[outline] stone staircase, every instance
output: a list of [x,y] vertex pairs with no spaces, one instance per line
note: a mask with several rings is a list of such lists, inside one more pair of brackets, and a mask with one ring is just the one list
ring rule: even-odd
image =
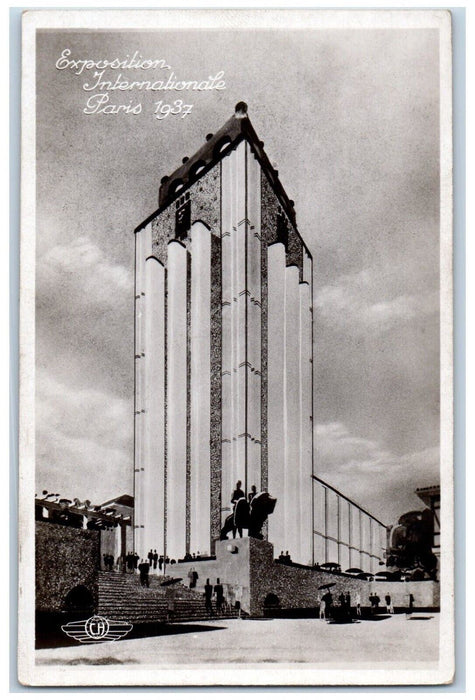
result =
[[[213,600],[213,615],[211,619],[206,610],[204,596],[200,593],[192,590],[180,583],[176,583],[165,587],[160,585],[166,578],[162,576],[150,575],[150,588],[141,586],[138,574],[101,571],[98,574],[98,601],[97,614],[112,620],[123,620],[135,624],[166,622],[178,622],[233,618],[238,616],[237,611],[233,610],[217,614]],[[170,614],[169,608],[174,609]],[[169,604],[172,598],[174,603]]]

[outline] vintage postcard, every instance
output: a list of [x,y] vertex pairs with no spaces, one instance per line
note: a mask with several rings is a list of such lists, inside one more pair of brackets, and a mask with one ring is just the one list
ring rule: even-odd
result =
[[19,681],[33,686],[428,685],[452,683],[454,670],[452,397],[452,190],[451,17],[448,11],[193,10],[95,11],[30,11],[23,15],[20,370]]

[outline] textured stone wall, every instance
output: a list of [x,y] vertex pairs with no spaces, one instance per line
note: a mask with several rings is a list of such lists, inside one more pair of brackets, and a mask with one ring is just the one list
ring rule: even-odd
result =
[[[261,490],[265,492],[268,488],[268,249],[268,240],[272,234],[268,229],[272,224],[264,203],[264,196],[261,190],[261,229],[260,233],[261,243]],[[268,524],[266,520],[263,532],[266,539],[268,534]],[[261,172],[261,184],[265,177]],[[262,232],[266,225],[266,233]]]
[[95,602],[97,599],[97,572],[100,560],[100,533],[96,531],[84,530],[46,522],[36,521],[36,550],[35,555],[36,577],[36,611],[41,612],[58,612],[63,609],[66,596],[70,590],[76,586],[82,585],[89,589]]
[[297,231],[281,206],[279,201],[270,184],[264,171],[261,171],[261,196],[262,200],[261,229],[262,240],[267,246],[273,243],[277,242],[277,224],[279,213],[284,214],[287,220],[288,232],[288,242],[286,260],[286,265],[297,265],[299,269],[299,281],[303,281],[303,243]]
[[[220,237],[220,210],[221,204],[220,195],[221,163],[219,163],[196,182],[182,195],[175,200],[152,221],[152,252],[166,267],[167,261],[167,246],[169,241],[175,239],[175,219],[177,204],[183,198],[189,197],[191,204],[191,223],[200,220],[210,229],[212,236]],[[182,242],[188,248],[190,244],[190,239],[188,235]]]
[[[214,586],[218,577],[224,586],[240,589],[242,610],[255,617],[261,617],[264,613],[264,601],[269,593],[277,595],[282,609],[315,608],[319,597],[327,591],[318,588],[326,583],[333,584],[331,591],[336,604],[340,593],[350,593],[352,604],[355,605],[356,593],[360,594],[362,608],[370,607],[369,595],[374,592],[381,598],[380,607],[385,606],[384,597],[388,591],[395,608],[407,608],[409,601],[409,593],[413,594],[416,608],[439,608],[439,584],[432,581],[411,581],[407,582],[365,581],[351,577],[282,564],[274,559],[274,548],[272,543],[250,537],[239,539],[216,542],[216,560],[184,562],[167,567],[167,575],[182,577],[186,584],[188,572],[192,566],[198,573],[197,590],[202,591],[208,577]],[[235,547],[237,551],[231,551]]]
[[413,594],[416,608],[439,608],[439,584],[431,581],[411,582],[398,582],[366,581],[347,576],[291,566],[275,561],[272,543],[245,537],[241,539],[229,540],[216,543],[216,560],[185,562],[167,567],[167,574],[182,577],[186,584],[188,571],[192,566],[199,574],[197,590],[202,591],[207,577],[214,586],[218,577],[224,586],[240,590],[242,609],[253,616],[259,617],[264,615],[264,601],[270,592],[278,597],[281,609],[315,608],[319,597],[326,592],[318,587],[328,583],[333,584],[331,591],[336,602],[340,594],[349,592],[354,605],[357,592],[360,596],[362,608],[370,606],[369,595],[374,592],[381,598],[380,607],[385,606],[384,597],[389,591],[395,608],[407,608],[409,592]]
[[[167,246],[169,241],[175,239],[175,220],[177,205],[180,201],[189,199],[191,208],[190,223],[201,221],[210,229],[211,235],[211,374],[210,400],[211,420],[210,449],[211,466],[210,487],[211,543],[218,537],[221,525],[220,503],[221,499],[221,287],[221,188],[221,162],[214,167],[174,201],[152,221],[152,252],[166,267],[167,263]],[[186,540],[189,545],[190,533],[189,528],[190,516],[188,507],[187,514],[187,525]],[[189,234],[182,241],[189,251],[191,242]],[[187,464],[187,488],[190,480],[189,464]],[[185,501],[189,504],[188,487]],[[190,319],[188,314],[188,337]]]
[[316,608],[318,597],[326,591],[319,590],[319,586],[329,583],[333,584],[331,590],[335,603],[341,593],[350,593],[352,604],[354,604],[356,593],[360,594],[362,607],[370,607],[369,595],[376,592],[381,601],[379,606],[384,607],[384,596],[389,592],[394,608],[408,608],[409,594],[413,594],[415,608],[439,608],[439,584],[433,581],[405,582],[366,581],[343,575],[334,574],[286,565],[274,560],[272,544],[251,539],[249,564],[250,566],[250,598],[251,602],[250,613],[255,617],[263,614],[265,597],[271,592],[278,597],[281,608]]
[[222,275],[221,252],[221,239],[214,235],[211,240],[211,295],[210,302],[211,306],[210,341],[211,364],[210,373],[210,415],[211,419],[210,432],[210,532],[211,550],[214,554],[214,541],[219,538],[221,523],[221,483],[222,427],[221,419],[222,411],[221,373],[222,369]]

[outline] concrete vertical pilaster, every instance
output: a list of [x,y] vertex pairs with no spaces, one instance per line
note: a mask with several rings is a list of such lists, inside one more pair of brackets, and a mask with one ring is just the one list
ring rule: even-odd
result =
[[299,268],[293,265],[286,268],[285,302],[285,459],[285,471],[284,492],[285,496],[284,517],[286,548],[295,560],[300,554],[301,530],[300,516],[296,514],[299,504],[301,488],[301,482],[299,466],[300,450],[300,398],[299,365],[300,340],[299,333]]
[[139,555],[145,557],[150,549],[157,549],[161,554],[164,550],[164,542],[165,496],[164,492],[165,474],[165,372],[164,367],[165,345],[165,273],[163,265],[153,256],[147,258],[145,265],[146,306],[145,311],[145,394],[144,439],[143,504],[144,509],[142,547]]
[[191,378],[190,400],[191,404],[190,457],[190,550],[194,552],[209,553],[210,547],[210,322],[210,309],[211,235],[209,229],[199,221],[192,225],[191,236],[191,344],[190,352]]
[[268,537],[278,552],[285,551],[285,522],[284,505],[286,500],[285,483],[285,389],[284,381],[285,367],[285,248],[281,242],[268,246],[268,361],[267,365],[268,381],[268,491],[278,499],[275,510],[268,523]]
[[261,492],[261,322],[261,241],[260,237],[261,221],[261,211],[260,207],[261,193],[260,166],[248,144],[246,144],[247,194],[246,210],[248,230],[246,236],[246,280],[245,289],[247,338],[246,339],[246,414],[247,418],[246,435],[247,446],[246,477],[248,492],[252,485],[256,485],[257,491]]
[[136,233],[135,244],[135,348],[134,352],[135,376],[134,434],[134,487],[135,509],[134,546],[137,551],[143,549],[143,539],[145,514],[144,493],[144,478],[145,438],[144,429],[145,407],[145,388],[146,384],[145,371],[145,340],[146,278],[145,271],[146,259],[151,253],[151,230],[148,226]]
[[299,284],[299,315],[300,337],[299,373],[300,391],[300,412],[299,461],[300,483],[299,511],[300,517],[301,547],[298,561],[304,564],[312,564],[312,490],[311,486],[313,466],[312,442],[312,325],[310,285],[306,282]]
[[233,172],[231,154],[222,160],[222,219],[221,246],[222,268],[222,391],[221,411],[222,429],[221,507],[222,522],[232,510],[230,502],[233,484],[233,415],[234,411],[233,400],[233,309],[234,305],[233,294],[233,252],[234,234],[232,217],[233,207]]
[[222,161],[222,403],[222,514],[223,520],[231,511],[230,497],[236,482],[240,479],[244,491],[254,484],[260,491],[261,481],[261,295],[260,268],[261,254],[260,231],[260,167],[247,143],[242,142]]
[[167,556],[175,559],[183,557],[186,552],[186,470],[187,456],[186,452],[187,386],[187,250],[180,242],[173,240],[168,245],[168,303],[167,326],[167,465],[166,498],[167,503],[166,544]]

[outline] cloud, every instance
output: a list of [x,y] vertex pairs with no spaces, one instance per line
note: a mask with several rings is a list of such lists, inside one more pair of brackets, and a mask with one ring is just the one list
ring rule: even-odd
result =
[[419,451],[402,455],[395,454],[374,440],[369,440],[352,434],[344,424],[339,422],[324,423],[315,426],[315,474],[357,502],[387,524],[391,524],[405,511],[423,506],[413,491],[419,487],[439,483],[439,446],[431,446]]
[[111,262],[97,245],[86,236],[81,236],[67,245],[57,244],[39,258],[37,268],[37,286],[39,294],[54,295],[61,299],[61,304],[64,305],[65,298],[74,304],[73,310],[94,306],[116,308],[119,298],[132,294],[133,286],[133,274],[124,267]]
[[384,271],[366,269],[354,274],[341,276],[335,284],[323,286],[316,291],[314,303],[318,319],[347,328],[350,323],[360,334],[370,331],[374,333],[383,333],[396,326],[412,320],[437,314],[439,310],[439,291],[433,288],[416,294],[405,293],[381,298],[383,294],[388,296],[388,282],[384,283]]
[[88,381],[91,387],[123,394],[124,398],[133,394],[133,373],[134,291],[133,271],[117,264],[105,255],[98,245],[85,236],[81,236],[67,245],[63,243],[54,246],[39,257],[37,268],[37,363],[39,367],[46,368],[60,380],[67,383],[71,380],[82,386]]
[[90,388],[78,387],[58,381],[52,374],[40,370],[37,375],[37,426],[37,489],[47,488],[57,491],[68,497],[88,498],[99,502],[118,495],[126,488],[132,488],[132,475],[133,455],[131,450],[133,431],[133,411],[132,403],[114,395]]

